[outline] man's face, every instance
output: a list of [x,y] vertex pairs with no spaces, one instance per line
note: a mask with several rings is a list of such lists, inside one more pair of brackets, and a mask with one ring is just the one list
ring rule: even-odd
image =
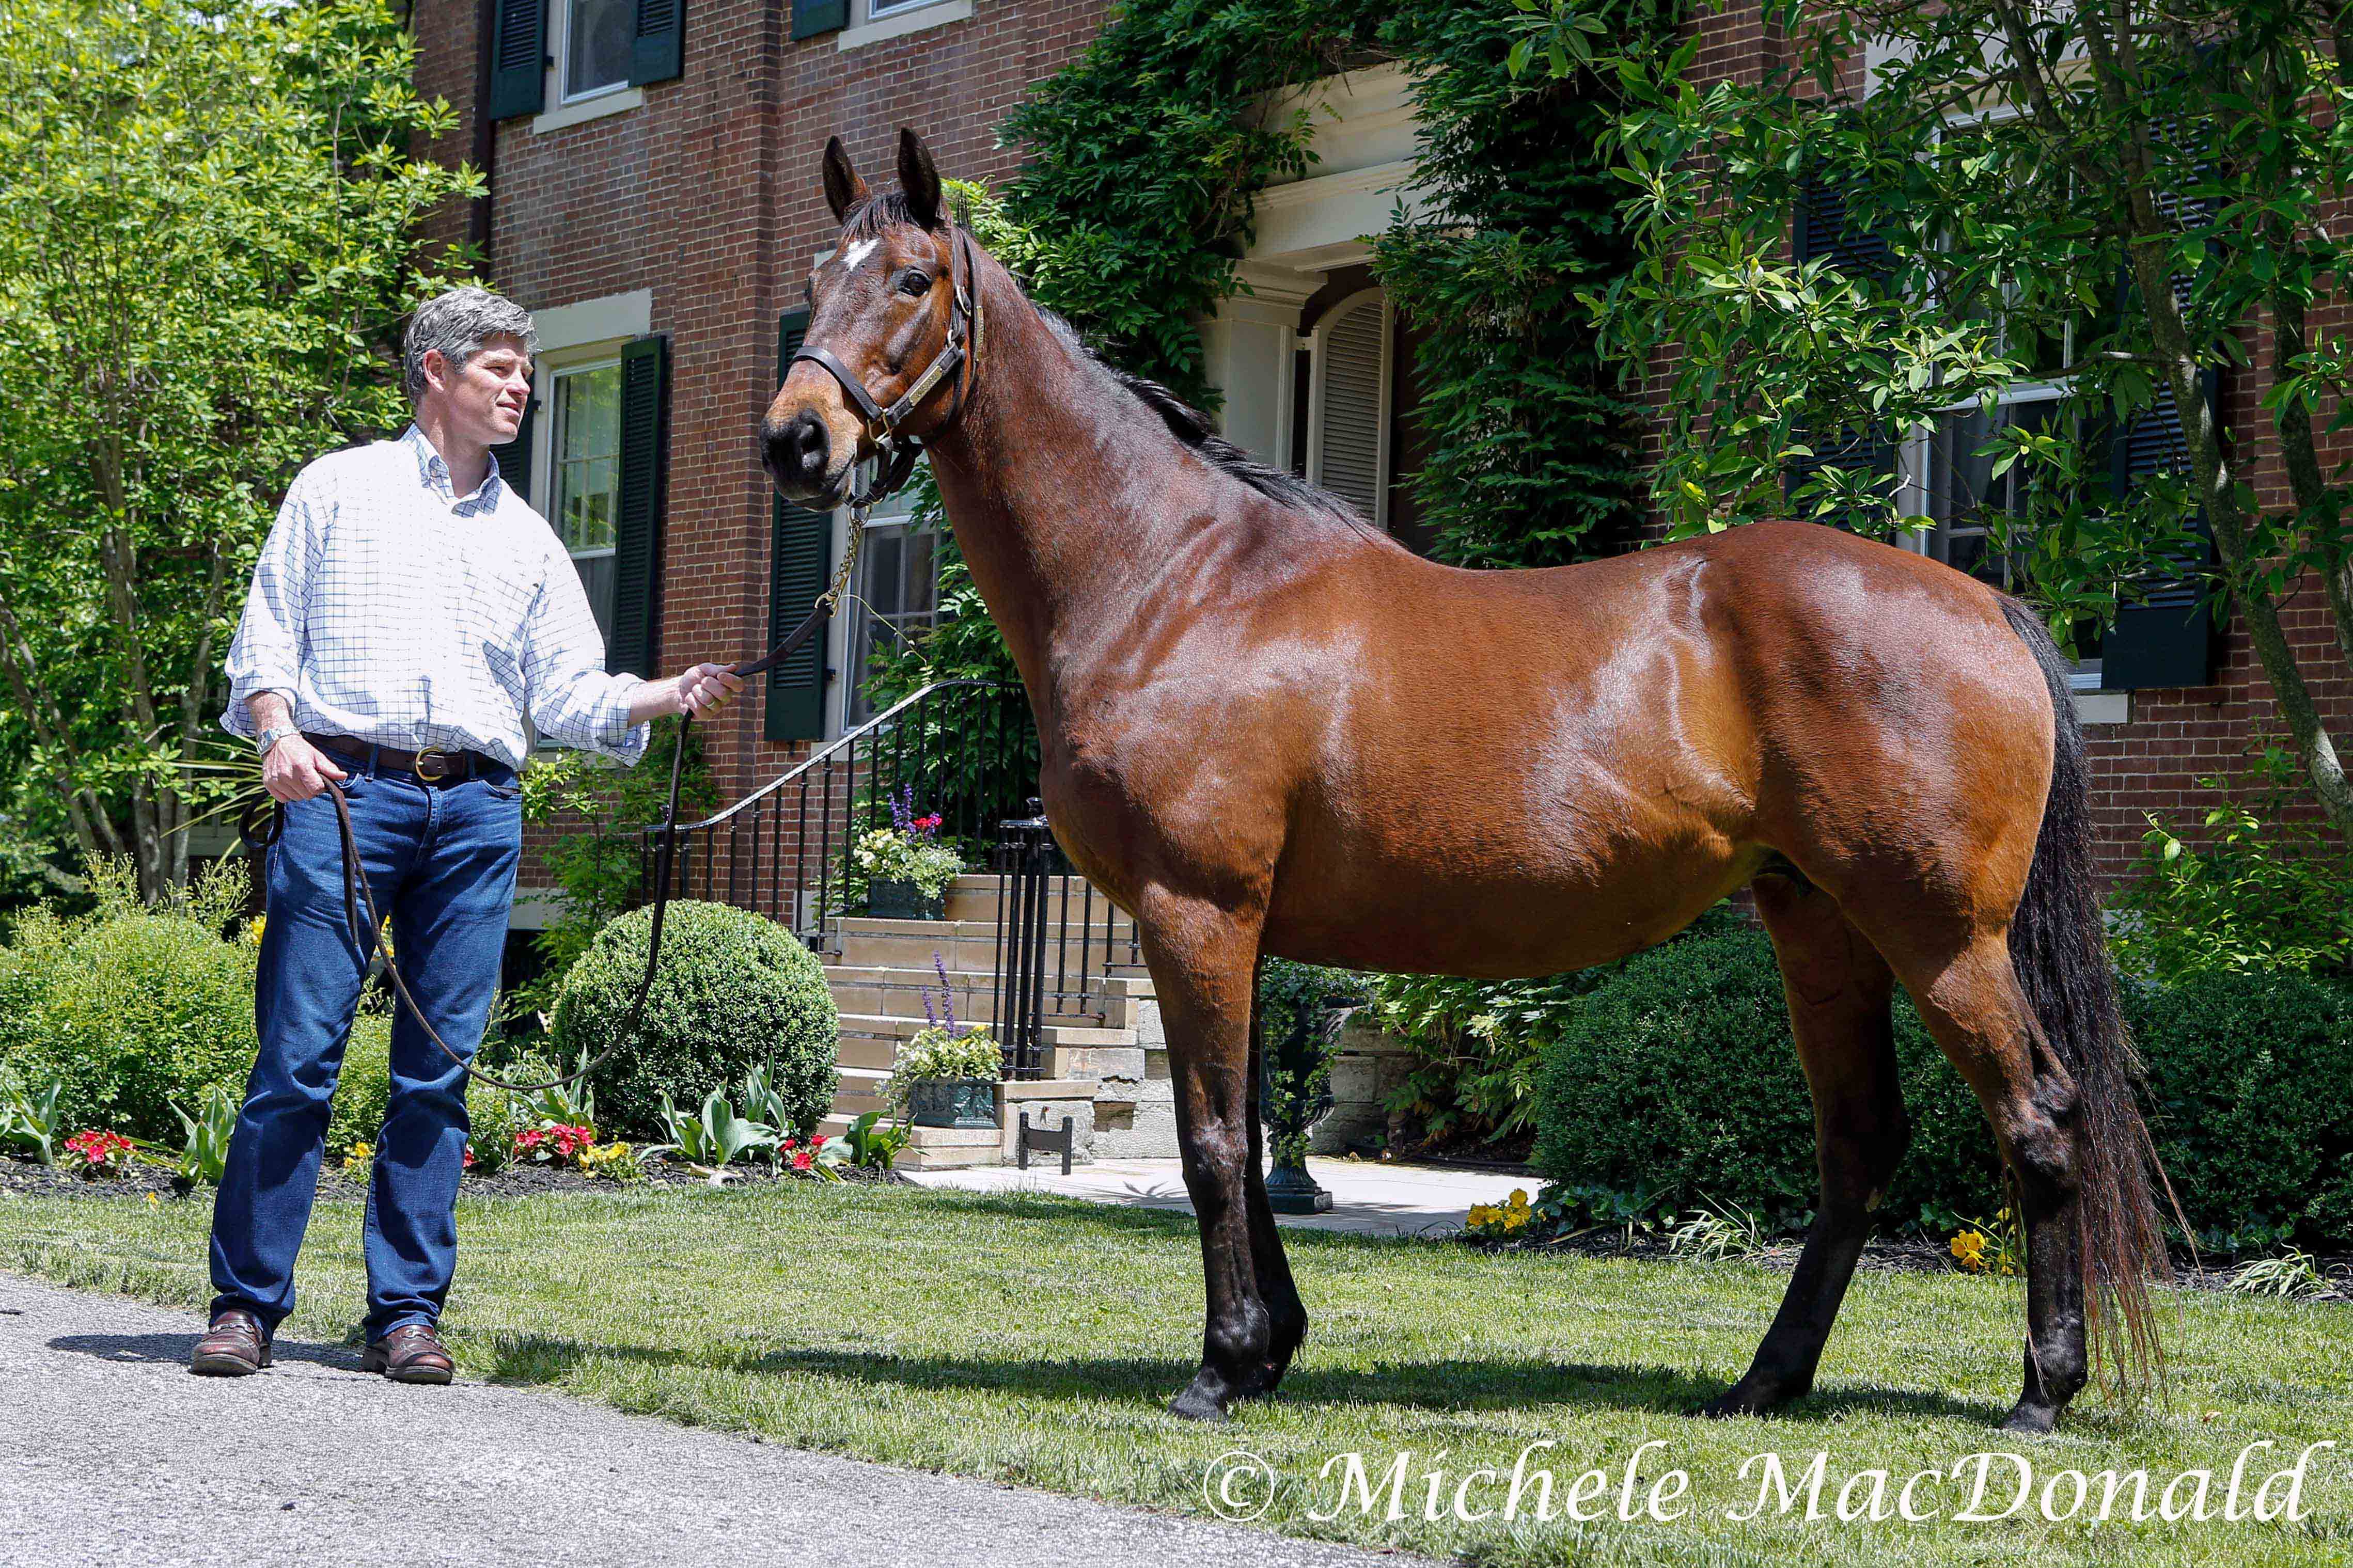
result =
[[453,373],[447,358],[435,350],[426,353],[427,387],[424,401],[437,405],[453,433],[491,447],[508,444],[518,435],[530,394],[532,362],[518,340],[502,336],[491,338],[462,368]]

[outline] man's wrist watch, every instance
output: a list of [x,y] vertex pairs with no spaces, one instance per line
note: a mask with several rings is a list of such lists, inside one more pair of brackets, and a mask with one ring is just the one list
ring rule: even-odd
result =
[[274,725],[265,729],[258,735],[256,742],[258,753],[265,758],[272,746],[281,740],[297,732],[294,727],[290,725]]

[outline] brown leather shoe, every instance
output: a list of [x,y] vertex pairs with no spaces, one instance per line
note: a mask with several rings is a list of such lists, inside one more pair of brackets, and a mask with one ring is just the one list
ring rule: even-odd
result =
[[270,1339],[254,1313],[241,1309],[226,1309],[213,1315],[206,1334],[195,1344],[190,1371],[195,1374],[230,1376],[249,1374],[270,1365]]
[[400,1325],[365,1346],[361,1365],[362,1371],[377,1372],[393,1380],[409,1384],[448,1384],[454,1376],[454,1361],[431,1325],[414,1323]]

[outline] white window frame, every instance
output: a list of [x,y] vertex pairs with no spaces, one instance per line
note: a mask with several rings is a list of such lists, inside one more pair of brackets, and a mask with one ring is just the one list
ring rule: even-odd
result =
[[628,84],[626,76],[619,81],[576,94],[567,93],[566,70],[570,29],[575,0],[547,0],[544,26],[548,49],[543,100],[550,107],[531,121],[534,133],[549,132],[639,107],[645,100],[643,89]]
[[846,52],[934,27],[969,19],[975,13],[975,0],[851,0],[849,25],[836,35],[837,50]]
[[1369,298],[1378,300],[1380,317],[1380,348],[1374,516],[1369,521],[1385,531],[1388,528],[1392,472],[1391,432],[1395,369],[1395,327],[1393,307],[1385,291],[1377,285],[1348,295],[1323,312],[1309,336],[1310,373],[1306,443],[1308,483],[1324,488],[1324,412],[1328,363],[1327,339],[1330,328]]

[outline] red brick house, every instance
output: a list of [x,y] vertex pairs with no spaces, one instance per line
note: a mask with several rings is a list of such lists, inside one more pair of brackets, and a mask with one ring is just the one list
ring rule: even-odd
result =
[[[459,108],[460,124],[440,151],[490,171],[490,197],[447,221],[487,247],[493,279],[538,316],[543,349],[533,421],[504,462],[570,543],[609,633],[615,667],[648,670],[751,654],[798,615],[842,550],[845,520],[779,508],[757,467],[751,436],[796,327],[802,277],[832,239],[815,166],[826,135],[841,133],[862,165],[885,169],[898,126],[920,128],[948,174],[993,181],[1010,172],[995,129],[1032,82],[1065,63],[1101,26],[1105,0],[779,0],[754,6],[698,0],[417,0],[419,87]],[[1209,361],[1230,436],[1340,491],[1409,542],[1417,523],[1400,482],[1414,464],[1412,339],[1371,278],[1366,237],[1386,226],[1392,202],[1414,200],[1412,84],[1393,67],[1322,83],[1314,176],[1266,191],[1245,275],[1252,287],[1205,325]],[[2272,723],[2272,700],[2243,636],[2178,615],[2135,659],[2087,661],[2077,702],[2092,731],[2110,869],[2128,863],[2149,809],[2185,816],[2198,802],[2193,779],[2221,770]],[[878,620],[920,626],[932,606],[930,542],[886,514],[871,534],[860,594],[873,608],[843,616],[757,700],[736,704],[708,732],[721,798],[736,800],[863,717],[854,679]],[[1968,569],[1974,558],[1969,477],[1936,455],[1970,445],[1919,441],[1887,459],[1941,526],[1921,547]],[[1782,43],[1751,6],[1700,19],[1705,76],[1755,76]],[[2353,718],[2353,694],[2316,601],[2287,611],[2332,720]],[[2232,425],[2259,429],[2260,379],[2242,374],[2221,389]],[[2285,484],[2274,463],[2253,473],[2268,500]],[[2032,393],[2004,416],[2031,417]]]

